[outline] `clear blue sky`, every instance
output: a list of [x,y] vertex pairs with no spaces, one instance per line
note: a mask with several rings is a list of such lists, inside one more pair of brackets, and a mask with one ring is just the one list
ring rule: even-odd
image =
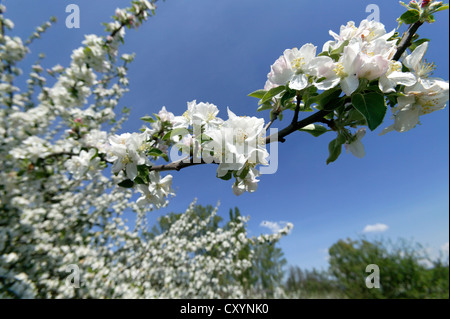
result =
[[[162,213],[170,211],[182,212],[195,197],[204,205],[222,202],[220,211],[225,217],[230,207],[238,206],[243,214],[250,215],[249,230],[255,235],[268,230],[259,226],[263,220],[292,222],[295,227],[291,234],[280,242],[289,263],[307,268],[327,266],[325,250],[339,239],[348,237],[356,238],[367,224],[383,223],[389,226],[386,232],[367,237],[403,238],[412,239],[437,250],[449,240],[449,115],[447,108],[422,118],[422,125],[407,133],[394,133],[378,136],[385,123],[374,132],[368,132],[363,140],[366,150],[366,158],[360,159],[344,153],[335,164],[325,165],[329,141],[335,137],[331,133],[315,138],[305,133],[289,135],[285,144],[279,144],[279,168],[276,174],[262,176],[258,192],[237,197],[231,192],[231,183],[215,178],[215,167],[200,166],[173,173],[177,195],[166,209],[148,214],[152,222]],[[238,115],[264,116],[268,120],[268,113],[256,113],[257,100],[246,96],[250,92],[263,87],[271,65],[286,48],[298,47],[310,42],[320,47],[329,39],[328,30],[338,31],[341,24],[353,19],[357,24],[369,14],[364,11],[369,3],[378,4],[382,21],[390,31],[397,26],[395,19],[405,10],[395,1],[369,0],[316,1],[218,0],[170,0],[158,3],[157,14],[137,31],[127,30],[126,44],[122,52],[137,52],[137,58],[130,68],[131,92],[124,97],[121,105],[133,108],[131,116],[123,131],[137,131],[142,125],[138,118],[158,111],[163,105],[179,116],[186,108],[186,102],[194,99],[216,104],[221,110],[220,115],[225,119],[227,105]],[[32,45],[33,57],[40,52],[48,53],[44,66],[49,67],[59,63],[67,67],[71,51],[79,46],[85,34],[103,32],[100,22],[107,21],[117,7],[126,7],[129,0],[43,0],[2,0],[8,7],[7,15],[16,23],[15,34],[26,38],[34,28],[53,14],[60,20],[43,38]],[[434,75],[449,80],[448,11],[437,15],[437,24],[422,26],[419,35],[432,39],[427,58],[439,65]],[[65,8],[70,3],[78,4],[81,11],[81,29],[66,29],[64,22],[66,17]],[[286,126],[289,118],[275,124],[279,128]],[[22,65],[27,68],[34,58]]]

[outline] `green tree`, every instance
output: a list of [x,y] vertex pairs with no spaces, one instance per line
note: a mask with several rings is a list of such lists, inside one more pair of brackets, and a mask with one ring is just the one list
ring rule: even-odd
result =
[[[401,240],[396,243],[379,241],[370,242],[365,239],[354,240],[340,240],[329,249],[330,261],[330,271],[336,278],[338,284],[348,298],[449,298],[448,266],[441,262],[434,263],[434,267],[427,267],[426,264],[433,264],[420,245]],[[371,274],[366,272],[366,267],[371,264],[378,265],[380,272],[380,287],[368,289],[365,280]]]

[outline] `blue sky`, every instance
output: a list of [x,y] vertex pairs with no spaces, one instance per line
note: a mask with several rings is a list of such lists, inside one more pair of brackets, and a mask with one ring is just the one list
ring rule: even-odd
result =
[[[383,233],[367,234],[368,238],[381,236],[394,239],[401,237],[417,241],[436,250],[449,241],[449,143],[448,108],[421,118],[422,125],[406,133],[392,133],[382,136],[377,135],[390,121],[364,136],[366,155],[362,160],[344,153],[338,161],[327,166],[328,144],[334,137],[333,132],[315,138],[305,133],[291,134],[279,148],[279,167],[276,174],[262,176],[258,192],[237,197],[231,192],[231,181],[217,180],[214,166],[199,166],[172,173],[177,194],[166,209],[148,214],[152,222],[161,214],[170,211],[182,212],[195,197],[203,205],[221,203],[220,212],[225,216],[230,208],[238,206],[243,214],[250,215],[249,231],[256,235],[269,230],[259,226],[262,221],[288,221],[294,224],[293,232],[280,242],[289,264],[307,268],[327,266],[325,250],[339,239],[360,236],[365,226],[381,223],[390,227]],[[368,16],[366,5],[375,4],[379,6],[381,20],[389,31],[397,27],[396,19],[404,10],[397,2],[376,0],[309,1],[279,0],[170,0],[158,3],[157,14],[137,31],[127,30],[126,44],[121,52],[137,52],[136,60],[130,67],[130,92],[123,99],[121,105],[131,107],[132,113],[122,131],[137,131],[143,123],[138,118],[158,111],[163,106],[177,115],[184,113],[187,101],[195,100],[217,104],[221,116],[226,119],[226,106],[230,107],[236,114],[268,118],[268,113],[256,113],[257,100],[246,95],[263,87],[271,65],[286,49],[312,42],[320,50],[324,42],[330,39],[328,29],[338,32],[340,25],[352,20],[358,23]],[[50,67],[56,64],[68,65],[70,52],[79,46],[85,34],[103,32],[100,22],[109,21],[116,7],[127,7],[128,0],[43,0],[2,0],[8,7],[7,16],[16,23],[14,34],[26,37],[51,15],[58,16],[58,22],[42,39],[31,46],[32,56],[23,66],[26,70],[41,51],[48,54],[43,66]],[[438,65],[435,76],[449,80],[448,12],[437,14],[437,23],[423,26],[418,33],[432,40],[426,58]],[[71,3],[80,5],[81,29],[65,28],[66,6]],[[285,119],[273,125],[281,129],[288,124],[289,118],[287,113]]]

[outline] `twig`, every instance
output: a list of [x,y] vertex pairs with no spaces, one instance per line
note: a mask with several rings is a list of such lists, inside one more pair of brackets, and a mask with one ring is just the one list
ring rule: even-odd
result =
[[294,116],[292,120],[291,124],[294,123],[298,122],[299,113],[300,109],[300,105],[302,97],[301,98],[300,94],[297,94],[296,97],[296,106]]
[[266,132],[270,127],[275,121],[278,117],[278,113],[276,113],[274,112],[271,120],[267,124],[264,129]]

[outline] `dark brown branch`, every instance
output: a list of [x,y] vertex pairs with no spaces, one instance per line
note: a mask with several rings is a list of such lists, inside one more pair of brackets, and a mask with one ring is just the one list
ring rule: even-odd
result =
[[408,30],[405,32],[398,46],[397,52],[395,54],[393,58],[393,60],[398,61],[402,55],[410,45],[413,37],[417,31],[419,27],[424,23],[419,21],[409,26]]
[[275,121],[277,119],[278,115],[279,114],[274,114],[272,117],[272,118],[269,123],[265,126],[265,131],[267,131]]
[[286,140],[283,138],[299,129],[311,124],[318,122],[333,111],[323,110],[321,110],[304,119],[295,123],[292,123],[287,127],[283,129],[276,134],[277,136],[273,135],[269,136],[265,139],[266,144],[278,141],[283,142]]
[[302,97],[301,98],[300,94],[297,94],[296,97],[296,106],[294,116],[292,120],[291,124],[294,123],[298,122],[298,120],[300,109],[300,105]]
[[[202,159],[197,158],[196,162],[193,162],[193,158],[192,157],[190,158],[185,158],[181,160],[167,164],[163,165],[154,166],[148,169],[151,171],[169,171],[174,170],[178,171],[186,167],[187,167],[204,164],[209,164]],[[216,164],[218,163],[212,162]]]
[[317,121],[324,124],[325,124],[331,129],[335,131],[337,130],[335,122],[332,118],[332,120],[329,120],[324,118]]

